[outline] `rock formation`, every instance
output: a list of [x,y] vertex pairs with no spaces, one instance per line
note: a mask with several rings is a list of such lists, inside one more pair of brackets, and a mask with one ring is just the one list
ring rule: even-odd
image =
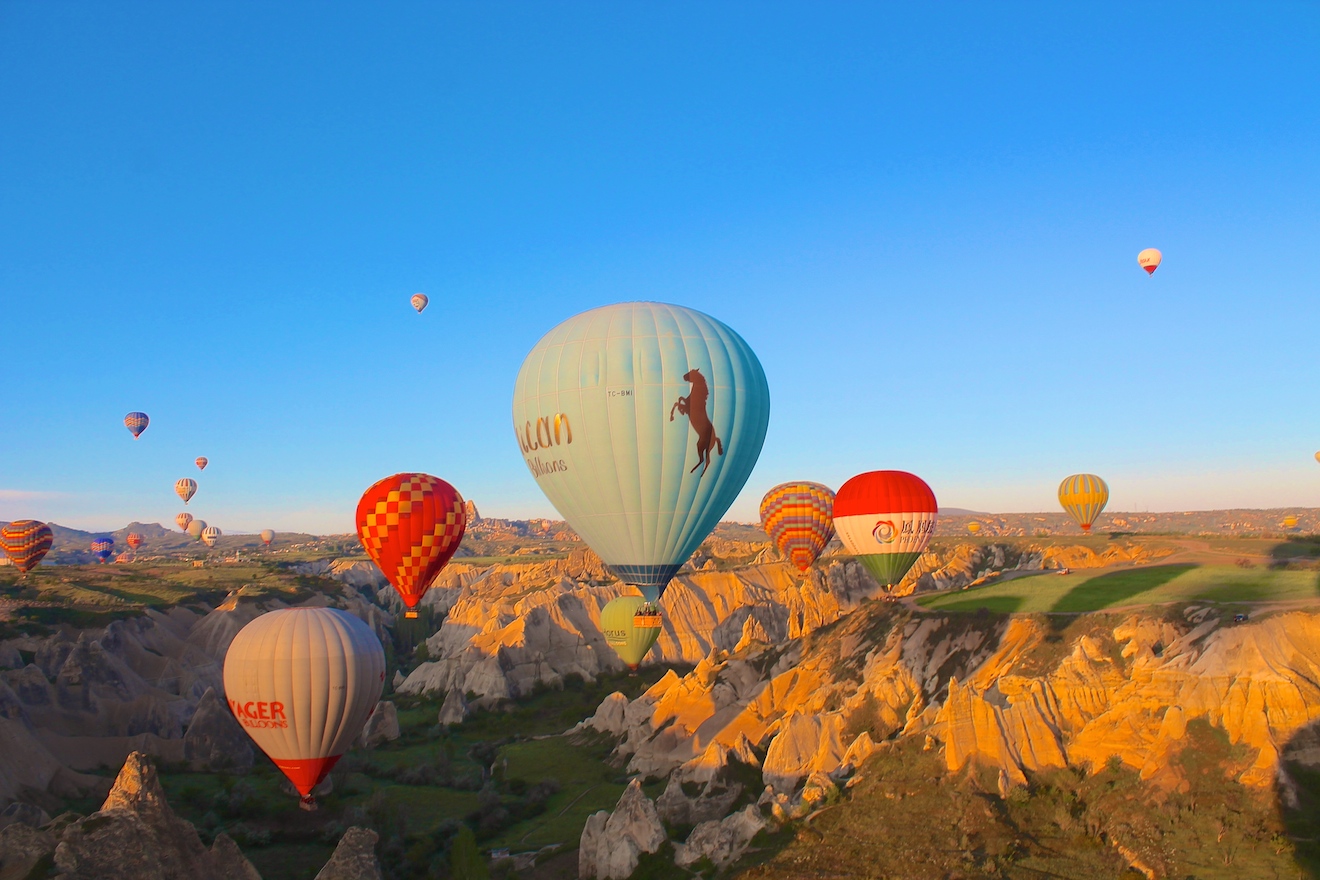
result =
[[251,769],[255,757],[251,739],[242,729],[227,706],[212,688],[207,688],[193,715],[184,738],[184,757],[195,770],[224,770],[241,773]]
[[260,880],[258,873],[226,835],[219,834],[210,849],[205,848],[192,825],[176,816],[166,802],[154,769],[140,753],[130,754],[99,812],[68,823],[56,834],[54,822],[48,829],[37,830],[19,823],[0,830],[0,853],[4,853],[3,870],[8,874],[11,856],[15,864],[32,864],[49,857],[60,876],[72,880],[97,880],[108,877],[129,877],[153,880],[187,877],[199,880]]
[[470,709],[464,694],[455,687],[451,687],[438,714],[438,724],[442,726],[448,726],[462,723],[470,714]]
[[379,702],[364,726],[361,736],[361,743],[362,747],[369,750],[390,741],[396,740],[401,736],[396,706],[392,701],[383,700]]
[[640,782],[635,779],[629,785],[612,812],[601,811],[589,817],[581,837],[579,849],[579,877],[600,880],[624,880],[632,875],[639,862],[640,853],[657,853],[667,840],[663,825],[653,802],[643,793]]
[[370,829],[359,827],[351,827],[342,836],[331,858],[316,876],[314,880],[381,880],[382,874],[375,853],[375,847],[379,838],[378,834]]
[[743,809],[721,820],[711,820],[702,822],[693,829],[685,843],[678,846],[675,851],[675,864],[684,867],[689,866],[706,857],[718,868],[723,868],[740,857],[753,839],[767,824],[757,807],[749,805]]

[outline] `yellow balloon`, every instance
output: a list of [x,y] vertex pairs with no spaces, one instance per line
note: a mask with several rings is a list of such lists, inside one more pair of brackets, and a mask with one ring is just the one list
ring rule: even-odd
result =
[[1080,525],[1084,532],[1089,533],[1092,525],[1107,503],[1109,496],[1109,490],[1104,480],[1094,474],[1077,474],[1065,478],[1060,485],[1058,492],[1059,501],[1065,511]]
[[1153,274],[1160,264],[1162,260],[1162,254],[1158,249],[1152,248],[1148,248],[1141,251],[1138,256],[1138,264],[1149,274]]
[[979,522],[972,522],[967,525],[968,531],[974,534],[978,533],[981,529],[981,526]]

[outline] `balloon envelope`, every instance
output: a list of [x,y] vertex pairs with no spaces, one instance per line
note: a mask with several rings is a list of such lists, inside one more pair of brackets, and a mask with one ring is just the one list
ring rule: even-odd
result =
[[92,540],[90,547],[93,555],[103,562],[113,554],[114,540],[111,536],[102,536]]
[[275,535],[274,530],[266,529],[260,533],[260,538],[265,545],[270,545]]
[[311,792],[362,732],[382,693],[386,660],[380,643],[368,626],[345,611],[330,608],[289,608],[268,612],[250,621],[235,636],[224,658],[223,683],[229,707],[246,732],[298,789],[305,806],[312,806]]
[[1064,510],[1077,522],[1084,532],[1089,532],[1095,520],[1106,506],[1109,496],[1109,490],[1104,480],[1094,474],[1076,474],[1066,478],[1061,482],[1058,492],[1059,501]]
[[623,596],[610,601],[601,611],[601,629],[606,641],[610,645],[629,668],[635,670],[658,639],[661,632],[661,619],[659,613],[640,596]]
[[207,457],[199,457],[195,459],[195,463],[199,470],[204,470],[208,463],[209,463]]
[[978,533],[981,529],[980,523],[976,522],[972,522],[967,525],[967,530],[973,534]]
[[1152,248],[1148,248],[1141,251],[1138,255],[1138,264],[1149,274],[1153,274],[1160,264],[1162,260],[1162,254],[1158,249]]
[[181,530],[186,532],[190,523],[193,521],[193,516],[189,513],[184,512],[178,514],[175,519],[176,523]]
[[516,438],[530,472],[553,505],[620,580],[637,587],[649,601],[656,602],[671,578],[716,525],[745,484],[763,445],[769,416],[769,393],[763,369],[748,344],[726,325],[696,310],[659,303],[625,303],[593,309],[568,319],[543,336],[525,359],[514,386],[513,417]]
[[147,414],[140,412],[131,412],[124,417],[124,422],[125,426],[133,435],[136,440],[147,428],[150,420]]
[[207,526],[201,533],[200,537],[202,541],[206,546],[210,547],[214,546],[218,538],[222,536],[221,530],[214,526]]
[[196,540],[200,539],[203,532],[207,526],[205,521],[194,519],[187,525],[186,532]]
[[410,301],[415,310],[420,313],[425,309],[429,302],[428,297],[422,293],[416,293],[411,297]]
[[53,532],[47,524],[32,520],[16,520],[0,528],[0,544],[6,554],[21,573],[25,574],[37,566],[47,553],[53,544]]
[[1290,515],[1284,518],[1282,522],[1283,526],[1290,529],[1295,528],[1298,523],[1298,517]]
[[799,571],[806,572],[819,556],[834,534],[833,519],[834,492],[820,483],[800,481],[780,484],[768,491],[761,501],[760,510],[761,526],[784,557],[788,558]]
[[455,488],[442,479],[419,473],[401,473],[382,479],[368,488],[359,501],[356,512],[357,529],[364,548],[399,594],[408,610],[404,616],[416,617],[415,608],[435,577],[457,550],[464,534],[466,522],[464,501]]
[[847,481],[837,492],[834,509],[835,527],[844,546],[856,556],[882,585],[892,586],[898,584],[927,547],[936,525],[938,508],[935,496],[929,486],[917,476],[903,471],[885,470],[860,474]]
[[197,483],[189,477],[176,481],[175,490],[176,494],[187,504],[197,491]]
[[142,545],[143,541],[142,535],[135,533],[129,533],[126,538],[126,543],[131,549],[136,550]]

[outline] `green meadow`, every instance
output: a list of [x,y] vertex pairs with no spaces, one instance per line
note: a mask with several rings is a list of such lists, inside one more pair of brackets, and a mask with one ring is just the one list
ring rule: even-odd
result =
[[970,589],[919,597],[918,604],[930,610],[961,612],[985,610],[1007,613],[1079,613],[1117,607],[1199,601],[1226,604],[1303,601],[1320,598],[1320,578],[1315,571],[1260,568],[1243,568],[1231,565],[1170,564],[1095,573],[1085,571],[1062,575],[1047,572]]

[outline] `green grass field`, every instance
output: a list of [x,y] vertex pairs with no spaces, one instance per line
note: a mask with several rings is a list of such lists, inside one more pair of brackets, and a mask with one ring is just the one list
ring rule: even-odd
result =
[[1277,570],[1218,565],[1169,564],[1105,572],[1077,572],[1067,575],[1045,573],[975,588],[918,598],[918,605],[931,610],[966,612],[983,608],[995,612],[1042,612],[1077,613],[1133,605],[1201,601],[1227,604],[1295,601],[1320,599],[1320,579],[1315,571]]

